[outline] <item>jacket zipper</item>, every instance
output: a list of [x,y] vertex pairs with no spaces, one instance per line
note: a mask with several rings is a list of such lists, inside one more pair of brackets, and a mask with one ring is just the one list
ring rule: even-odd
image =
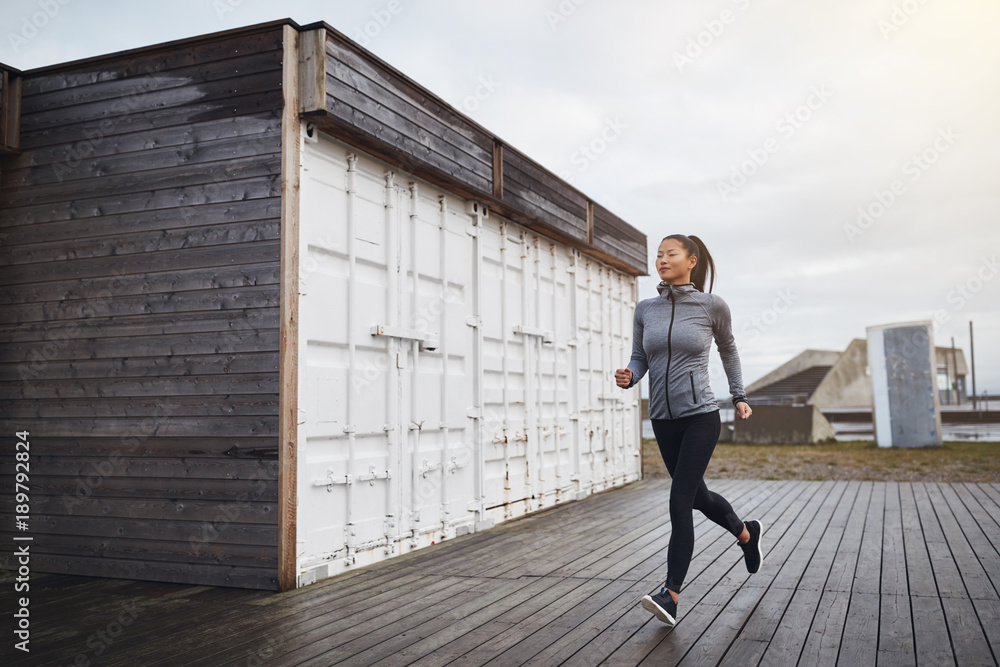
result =
[[670,324],[668,330],[668,356],[665,374],[665,395],[669,418],[673,419],[669,398],[669,370],[672,353],[671,352],[671,335],[676,303],[673,294],[672,287],[668,287],[668,290],[672,304]]
[[692,396],[692,400],[694,404],[697,404],[697,398],[695,390],[695,386],[693,378],[693,370],[689,374]]

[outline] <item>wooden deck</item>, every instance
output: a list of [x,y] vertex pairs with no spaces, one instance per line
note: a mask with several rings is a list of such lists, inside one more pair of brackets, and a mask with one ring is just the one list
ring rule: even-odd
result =
[[[748,575],[733,537],[697,514],[695,554],[680,600],[678,626],[668,629],[639,606],[639,597],[658,588],[666,573],[669,479],[648,479],[282,594],[243,590],[50,575],[32,578],[30,659],[15,664],[220,666],[225,665],[690,665],[996,665],[1000,650],[1000,485],[961,484],[715,480],[709,487],[723,493],[743,517],[763,520],[765,560],[758,574]],[[9,624],[15,603],[8,582],[0,595],[5,643],[0,655],[14,655]]]

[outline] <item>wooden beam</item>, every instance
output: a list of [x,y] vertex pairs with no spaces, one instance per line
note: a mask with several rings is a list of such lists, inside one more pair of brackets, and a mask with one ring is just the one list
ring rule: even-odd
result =
[[586,211],[587,233],[587,242],[590,246],[594,244],[594,203],[588,199]]
[[20,153],[20,146],[21,84],[21,77],[3,68],[0,72],[2,76],[0,92],[0,153]]
[[498,140],[494,138],[493,161],[493,177],[492,181],[494,198],[503,199],[504,190],[503,177],[503,144]]
[[298,30],[286,24],[283,28],[283,79],[281,217],[281,279],[280,304],[279,395],[278,552],[278,585],[280,592],[296,587],[297,457],[298,311],[300,156],[301,137],[298,94],[299,90],[299,67]]
[[326,110],[326,52],[325,48],[327,31],[323,28],[318,28],[300,33],[298,54],[299,60],[299,94],[300,112],[305,113]]

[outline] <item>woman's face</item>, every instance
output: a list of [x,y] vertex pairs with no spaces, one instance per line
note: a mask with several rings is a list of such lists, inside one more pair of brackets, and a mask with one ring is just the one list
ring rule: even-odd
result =
[[661,280],[667,283],[678,284],[684,284],[690,281],[690,274],[697,261],[696,257],[687,253],[680,242],[675,239],[667,239],[659,245],[656,261],[656,267]]

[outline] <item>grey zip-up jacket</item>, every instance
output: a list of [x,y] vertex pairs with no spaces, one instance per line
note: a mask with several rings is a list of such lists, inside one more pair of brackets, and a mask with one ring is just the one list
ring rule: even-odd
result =
[[698,291],[692,283],[677,286],[661,282],[657,287],[659,296],[641,300],[635,307],[633,330],[633,351],[627,367],[633,372],[629,387],[634,386],[649,370],[649,415],[651,419],[674,419],[719,409],[711,386],[708,368],[711,343],[714,338],[723,363],[734,405],[739,401],[746,401],[742,380],[740,362],[731,326],[731,313],[727,303],[718,295]]

